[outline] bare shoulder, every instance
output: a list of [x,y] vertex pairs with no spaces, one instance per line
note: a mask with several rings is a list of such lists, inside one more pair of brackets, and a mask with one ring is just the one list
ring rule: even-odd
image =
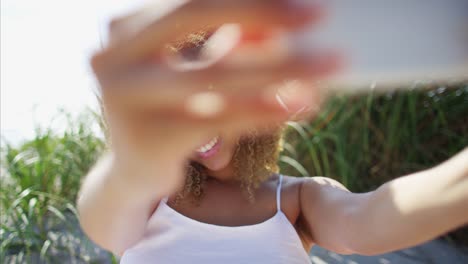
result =
[[299,216],[301,211],[300,206],[300,201],[299,197],[302,179],[302,178],[298,177],[283,175],[283,179],[281,191],[281,209],[287,217],[292,224],[296,224],[295,223]]
[[335,180],[330,178],[322,177],[299,177],[293,176],[283,175],[283,180],[281,192],[281,203],[285,205],[281,209],[292,208],[297,209],[297,211],[300,211],[300,197],[302,189],[306,187],[310,191],[320,192],[322,190],[332,188],[337,188],[343,190],[347,190],[342,184]]
[[284,175],[283,185],[284,191],[288,193],[292,192],[299,196],[303,188],[307,188],[307,189],[319,192],[328,190],[333,189],[349,192],[349,190],[342,184],[336,180],[331,178],[317,176],[315,177],[300,177],[290,176]]
[[[305,221],[303,204],[304,202],[304,197],[307,196],[307,200],[316,202],[325,199],[329,199],[325,197],[331,194],[330,190],[333,189],[337,190],[342,193],[348,191],[343,185],[334,179],[323,177],[297,177],[284,175],[283,182],[281,202],[281,206],[283,211],[289,220],[294,226],[306,250],[310,250],[313,244],[314,244],[311,231],[308,227],[307,221]],[[311,208],[310,203],[309,202],[307,208]]]
[[301,205],[304,200],[304,196],[307,196],[309,201],[318,201],[322,200],[333,199],[333,196],[341,196],[345,193],[349,193],[349,190],[341,183],[331,178],[323,177],[297,177],[284,175],[283,182],[281,203],[285,205],[281,207],[291,221],[293,224],[296,221],[302,210]]
[[316,191],[329,190],[334,189],[344,191],[348,191],[348,189],[342,184],[336,180],[331,178],[316,176],[318,177],[307,177],[303,178],[302,182],[303,188],[309,188]]
[[283,182],[284,186],[285,200],[281,202],[294,209],[289,211],[294,218],[290,218],[287,211],[284,210],[286,215],[294,226],[303,243],[305,249],[308,250],[315,244],[313,237],[313,233],[310,227],[310,222],[306,219],[305,215],[313,215],[318,216],[323,215],[323,211],[329,209],[328,203],[327,201],[340,199],[350,193],[348,189],[339,182],[331,178],[323,177],[303,177],[285,176]]

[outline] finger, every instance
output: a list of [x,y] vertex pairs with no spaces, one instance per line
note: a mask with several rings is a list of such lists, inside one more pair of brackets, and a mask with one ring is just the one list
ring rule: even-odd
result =
[[[190,115],[178,114],[171,112],[144,112],[131,116],[127,116],[124,127],[128,130],[123,138],[124,141],[130,139],[133,146],[141,150],[146,149],[150,153],[155,149],[176,155],[176,156],[187,155],[200,144],[220,134],[229,134],[240,135],[252,130],[263,132],[274,126],[278,126],[286,121],[289,115],[284,109],[277,108],[272,111],[267,111],[262,106],[262,98],[250,98],[250,101],[243,104],[238,104],[236,111],[227,112],[214,118],[194,118]],[[121,135],[117,140],[118,143],[123,144]],[[164,144],[159,140],[165,138]],[[125,129],[119,129],[121,134]],[[124,146],[129,145],[128,141]]]
[[[174,130],[174,126],[179,126],[185,134],[188,130],[181,127],[188,127],[194,129],[204,129],[208,131],[218,131],[222,129],[229,131],[239,131],[253,128],[257,128],[277,123],[281,123],[289,119],[290,113],[280,106],[278,102],[274,104],[265,101],[263,97],[257,97],[241,98],[232,97],[228,103],[230,107],[214,116],[198,115],[182,110],[176,111],[166,110],[168,111],[141,112],[140,117],[145,116],[149,117],[154,120],[160,120],[156,123],[170,130]],[[308,103],[313,104],[314,100]]]
[[158,7],[161,3],[150,6],[135,14],[115,20],[110,24],[115,28],[126,28],[128,32],[125,39],[114,43],[106,49],[93,57],[93,67],[97,69],[106,69],[111,65],[114,69],[139,62],[155,51],[159,50],[167,44],[168,40],[197,30],[208,25],[218,26],[228,23],[239,23],[247,31],[260,31],[266,28],[284,27],[293,28],[298,27],[312,21],[317,20],[320,16],[320,11],[314,1],[300,0],[295,1],[281,0],[232,0],[228,1],[210,0],[196,0],[192,1],[184,1],[182,5],[171,8],[166,13],[161,11]]
[[[279,124],[284,122],[284,120],[280,120],[275,116],[263,115],[261,116],[250,113],[249,118],[236,118],[211,120],[199,121],[177,119],[161,118],[158,116],[148,118],[144,125],[145,129],[140,131],[140,133],[135,137],[137,141],[142,142],[141,148],[145,148],[145,142],[147,146],[151,142],[159,142],[159,150],[164,151],[172,152],[176,151],[180,153],[181,149],[192,150],[199,146],[202,143],[220,134],[241,134],[251,130],[264,130],[268,127]],[[162,137],[166,140],[162,143],[167,147],[162,147],[161,141]]]
[[[156,66],[135,71],[111,80],[103,80],[101,84],[103,95],[103,100],[127,109],[137,108],[142,109],[154,109],[177,108],[184,104],[187,98],[201,92],[214,91],[225,96],[248,96],[268,93],[277,90],[275,86],[289,79],[308,80],[322,79],[337,70],[339,66],[339,59],[332,54],[312,55],[308,56],[298,54],[290,56],[281,62],[275,64],[257,65],[251,64],[246,66],[223,64],[201,70],[185,72],[177,72],[161,66]],[[307,86],[303,91],[303,96],[307,97]]]

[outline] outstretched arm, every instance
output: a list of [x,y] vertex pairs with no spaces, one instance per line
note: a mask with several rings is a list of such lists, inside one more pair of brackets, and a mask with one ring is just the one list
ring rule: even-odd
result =
[[468,148],[449,160],[434,168],[408,175],[389,182],[372,192],[361,194],[355,194],[348,191],[345,187],[333,180],[324,178],[316,178],[308,179],[303,183],[300,194],[302,214],[312,240],[319,245],[334,251],[345,254],[375,255],[412,246],[434,238],[455,228],[468,223]]

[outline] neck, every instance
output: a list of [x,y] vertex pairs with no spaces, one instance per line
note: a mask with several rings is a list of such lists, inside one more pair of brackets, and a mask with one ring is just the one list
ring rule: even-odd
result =
[[239,180],[237,176],[236,175],[234,167],[230,164],[224,168],[223,169],[214,171],[207,169],[207,173],[209,177],[209,180],[211,180],[219,182],[225,184],[238,184]]

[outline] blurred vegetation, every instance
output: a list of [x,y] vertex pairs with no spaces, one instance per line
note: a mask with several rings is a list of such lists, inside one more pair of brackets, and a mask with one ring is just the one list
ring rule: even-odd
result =
[[[287,131],[285,147],[280,160],[283,173],[294,175],[322,175],[336,178],[354,191],[362,192],[374,189],[389,179],[433,166],[448,158],[468,145],[468,85],[457,85],[448,89],[439,85],[427,90],[414,90],[377,95],[371,94],[354,97],[341,96],[332,98],[314,121],[306,123],[291,123]],[[81,179],[106,147],[103,141],[91,127],[102,123],[97,113],[86,113],[78,118],[66,117],[69,123],[65,132],[57,133],[49,129],[37,129],[35,138],[14,147],[3,140],[1,149],[0,238],[0,260],[4,263],[113,263],[117,261],[112,255],[97,247],[85,237],[79,228],[74,204]],[[462,229],[452,236],[458,243],[468,244],[468,231]]]

